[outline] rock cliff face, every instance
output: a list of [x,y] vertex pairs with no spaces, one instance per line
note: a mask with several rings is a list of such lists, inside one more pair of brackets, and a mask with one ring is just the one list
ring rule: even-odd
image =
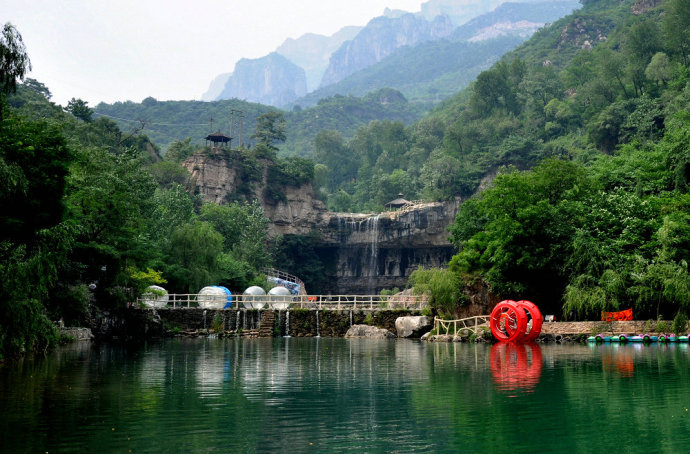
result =
[[235,69],[231,76],[227,78],[223,89],[216,99],[229,99],[234,98],[281,107],[306,94],[306,78],[304,70],[281,55],[274,52],[264,57],[257,59],[243,59],[237,62]]
[[422,17],[407,13],[399,17],[391,17],[381,16],[372,20],[350,41],[345,42],[331,57],[327,68],[320,85],[322,87],[335,83],[358,71],[382,60],[399,48],[405,46],[412,46],[426,41],[439,39],[452,34],[453,26],[447,16],[439,16],[429,22]]
[[328,65],[329,59],[332,53],[336,50],[346,41],[350,40],[360,31],[362,27],[356,26],[349,26],[343,28],[331,36],[327,36],[310,33],[305,34],[296,39],[288,38],[276,50],[277,53],[285,57],[305,70],[306,75],[307,91],[310,92],[317,88]]
[[329,292],[341,294],[374,294],[383,289],[404,288],[411,273],[418,267],[445,267],[454,253],[454,247],[449,243],[447,228],[457,215],[458,202],[420,204],[403,210],[372,215],[345,213],[330,213],[323,219],[328,223],[317,227],[323,240],[321,248],[323,256],[332,257],[335,262],[335,275]]
[[325,290],[333,294],[371,294],[387,288],[404,287],[410,274],[418,267],[445,267],[452,256],[455,248],[449,243],[447,228],[454,220],[458,210],[459,202],[439,202],[419,204],[402,210],[377,214],[337,213],[327,211],[323,203],[315,198],[311,185],[281,187],[285,199],[277,202],[265,196],[266,172],[264,167],[263,180],[247,185],[247,176],[242,169],[241,155],[223,148],[197,153],[182,163],[192,174],[195,193],[201,194],[206,201],[222,204],[237,199],[258,200],[270,222],[269,230],[271,235],[303,235],[316,232],[322,240],[317,250],[322,260],[329,261],[334,275],[328,276],[330,284]]
[[260,179],[254,180],[255,176],[248,174],[243,163],[243,159],[240,153],[221,148],[214,148],[206,151],[198,152],[181,164],[191,173],[194,193],[201,195],[205,201],[221,204],[229,203],[234,200],[257,200],[263,208],[266,216],[270,220],[269,231],[270,235],[305,235],[328,219],[328,212],[323,202],[315,198],[311,185],[304,185],[297,187],[288,186],[281,188],[286,200],[277,202],[267,197],[265,192],[268,162],[264,162]]

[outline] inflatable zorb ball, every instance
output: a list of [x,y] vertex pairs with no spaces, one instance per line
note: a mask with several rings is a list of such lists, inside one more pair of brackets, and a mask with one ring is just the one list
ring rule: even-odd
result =
[[216,309],[229,308],[232,304],[232,294],[227,288],[220,286],[208,286],[201,289],[197,295],[197,302],[201,308],[210,309]]
[[167,290],[162,287],[154,285],[150,285],[152,286],[147,287],[145,291],[142,295],[142,301],[147,307],[160,308],[166,307],[169,301],[169,296]]
[[271,289],[268,293],[269,302],[272,308],[278,310],[287,310],[289,307],[292,300],[292,296],[290,292],[287,288],[278,286]]
[[266,292],[260,287],[256,286],[252,286],[248,288],[243,292],[242,302],[245,309],[260,309],[264,307],[266,303]]

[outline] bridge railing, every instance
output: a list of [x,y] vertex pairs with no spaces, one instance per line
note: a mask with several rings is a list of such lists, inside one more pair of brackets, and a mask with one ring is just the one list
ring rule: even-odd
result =
[[480,316],[475,316],[461,319],[451,320],[446,320],[435,317],[434,320],[434,329],[437,335],[446,334],[451,334],[455,335],[459,333],[463,330],[469,330],[469,333],[476,334],[480,327],[484,325],[489,326],[490,315],[482,315]]
[[[258,308],[267,309],[281,309],[350,310],[386,310],[397,309],[420,310],[426,306],[426,297],[413,295],[394,295],[390,296],[374,295],[293,295],[289,296],[273,295],[258,296],[246,295],[233,295],[230,310]],[[138,298],[137,303],[146,305],[152,303],[159,306],[171,308],[193,308],[200,307],[199,301],[216,303],[214,305],[221,308],[225,306],[227,299],[225,295],[219,296],[191,294],[167,294],[167,305],[164,300],[145,295]]]
[[299,295],[306,295],[306,287],[303,281],[296,276],[290,274],[283,271],[272,268],[263,268],[262,272],[266,275],[267,279],[273,278],[277,278],[289,282],[294,283],[299,285]]

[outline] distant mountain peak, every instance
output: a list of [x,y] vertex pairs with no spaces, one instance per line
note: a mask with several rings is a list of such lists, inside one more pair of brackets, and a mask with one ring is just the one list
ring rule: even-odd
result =
[[227,80],[222,91],[216,99],[228,99],[235,98],[279,107],[287,104],[306,93],[306,79],[304,70],[276,52],[274,52],[266,56],[256,59],[241,59],[236,63],[234,71]]
[[307,91],[311,91],[318,87],[320,81],[328,65],[330,55],[346,41],[352,39],[363,28],[358,26],[346,26],[330,36],[321,35],[312,33],[305,34],[296,39],[290,38],[286,39],[276,50],[277,53],[283,56],[295,64],[303,68],[305,72],[307,85]]
[[438,16],[430,21],[421,16],[410,13],[406,13],[398,17],[379,16],[373,19],[351,40],[346,42],[331,56],[330,61],[320,85],[322,87],[335,83],[356,72],[380,61],[392,53],[397,49],[404,46],[412,46],[426,41],[439,39],[452,34],[453,26],[447,16]]

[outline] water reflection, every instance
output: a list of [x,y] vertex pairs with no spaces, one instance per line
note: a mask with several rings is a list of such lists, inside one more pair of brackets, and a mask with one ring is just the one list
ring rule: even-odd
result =
[[[536,447],[544,452],[624,452],[632,447],[640,450],[678,452],[690,442],[690,366],[688,345],[496,345],[448,344],[369,340],[282,338],[278,339],[177,339],[134,347],[91,345],[62,349],[44,358],[28,358],[10,367],[0,365],[0,451],[7,452],[303,452],[310,450],[325,452],[533,452]],[[516,446],[515,440],[531,440],[535,443]]]
[[628,346],[612,345],[611,348],[607,348],[602,351],[602,366],[603,370],[614,373],[622,377],[633,377],[635,369],[635,353],[642,351],[640,347],[646,347],[642,345],[634,345]]
[[543,363],[541,348],[538,344],[534,343],[523,344],[519,343],[501,342],[491,346],[491,374],[497,389],[504,391],[532,391],[538,383],[542,373]]

